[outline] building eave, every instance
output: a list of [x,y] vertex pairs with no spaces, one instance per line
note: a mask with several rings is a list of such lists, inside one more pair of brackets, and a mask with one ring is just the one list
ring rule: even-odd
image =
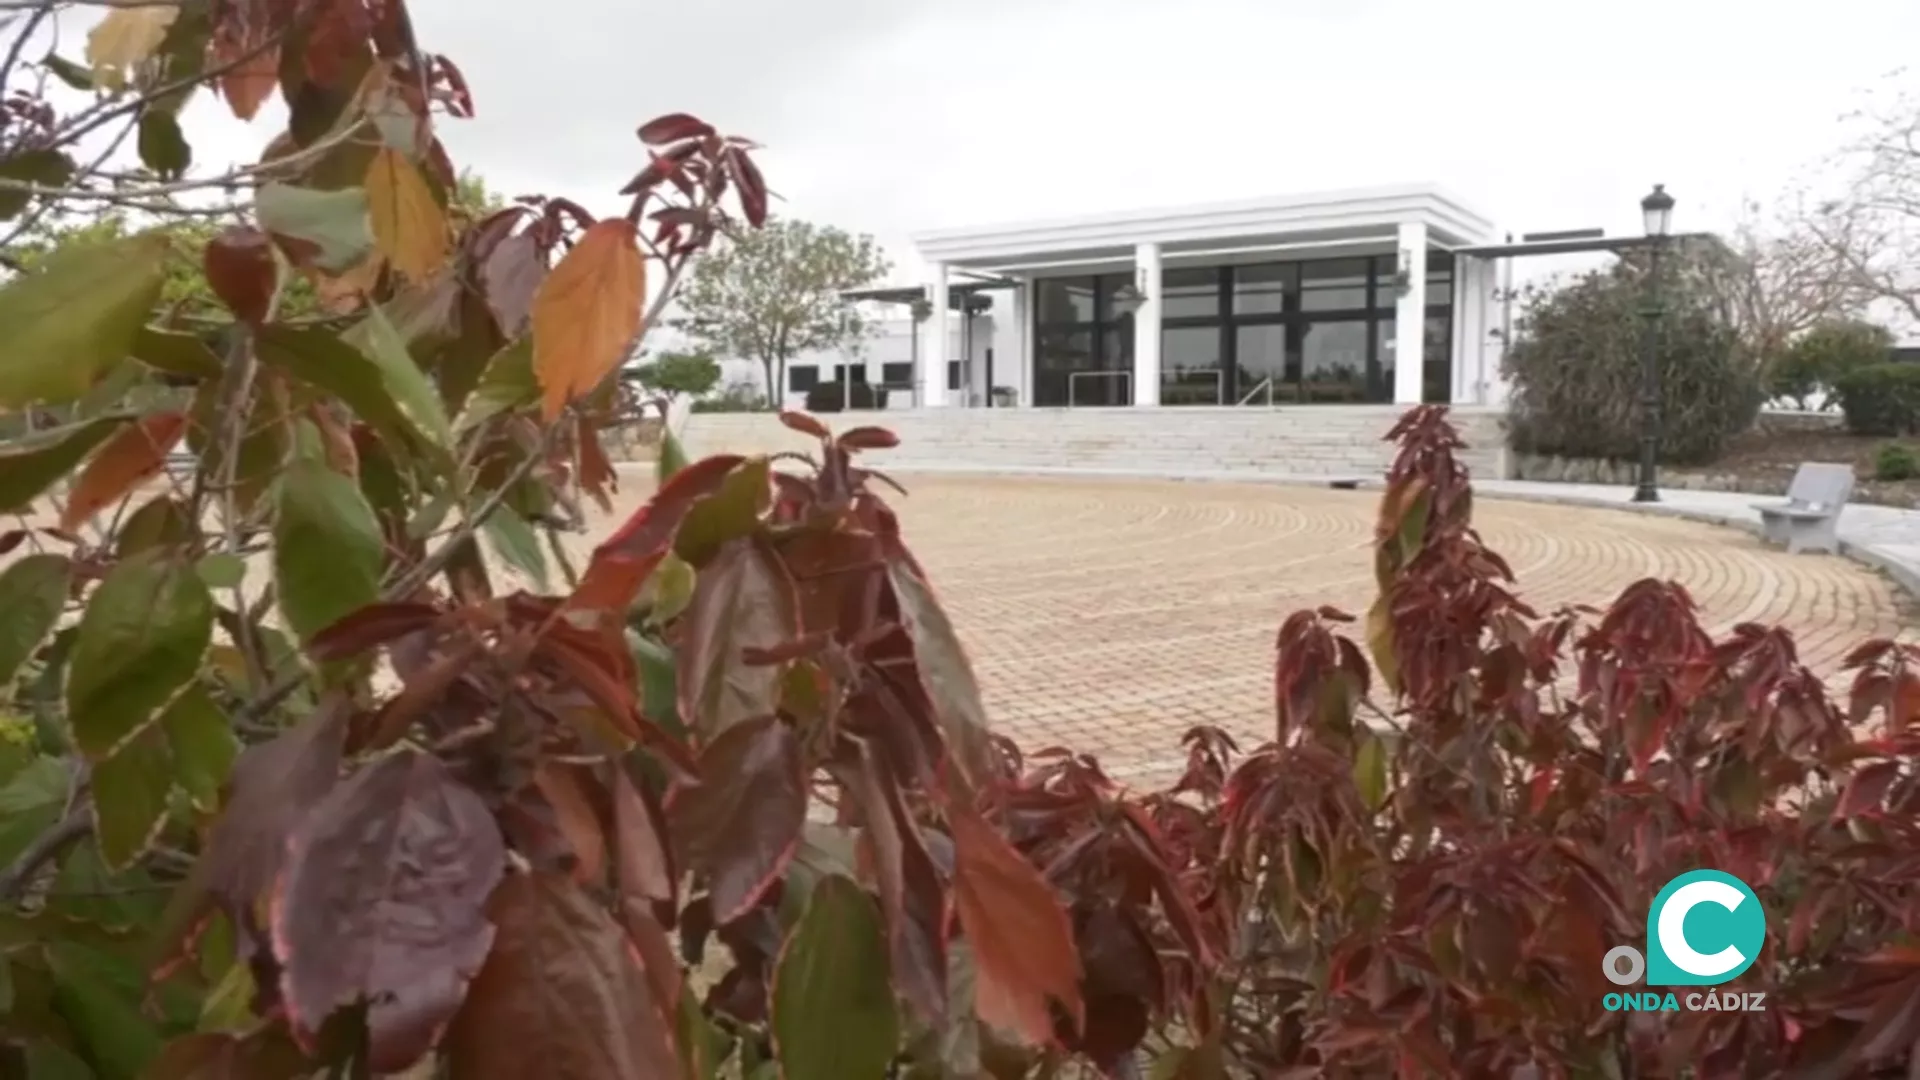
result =
[[1297,236],[1375,235],[1400,223],[1426,223],[1437,246],[1448,247],[1488,243],[1496,237],[1493,222],[1439,188],[1427,184],[1304,194],[1255,200],[924,232],[911,238],[922,258],[957,266],[984,265],[1058,254],[1129,253],[1136,244],[1188,245],[1260,240],[1282,241]]

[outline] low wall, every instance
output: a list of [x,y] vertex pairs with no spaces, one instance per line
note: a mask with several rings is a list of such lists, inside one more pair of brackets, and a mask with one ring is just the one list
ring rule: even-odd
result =
[[[1575,458],[1513,453],[1510,457],[1513,479],[1554,483],[1579,483],[1630,486],[1637,481],[1638,467],[1636,462]],[[1685,469],[1662,466],[1659,471],[1660,486],[1668,488],[1709,491],[1742,491],[1752,494],[1784,494],[1785,484],[1781,482],[1777,491],[1767,490],[1755,491],[1755,478],[1707,470]]]
[[[1274,408],[1190,407],[1041,409],[1033,408],[881,410],[823,414],[819,418],[838,430],[872,424],[892,429],[901,439],[900,447],[870,455],[880,468],[996,472],[1032,471],[1202,478],[1265,477],[1377,479],[1389,462],[1393,448],[1383,439],[1405,409],[1393,406],[1295,406]],[[695,413],[688,417],[683,437],[690,454],[759,453],[807,449],[810,441],[786,428],[770,413]],[[1465,461],[1478,478],[1507,478],[1508,470],[1501,413],[1491,409],[1455,409],[1454,418],[1468,444]]]

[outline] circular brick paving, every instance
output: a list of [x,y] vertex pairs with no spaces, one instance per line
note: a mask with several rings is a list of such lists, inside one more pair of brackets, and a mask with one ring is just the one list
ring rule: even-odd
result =
[[[922,474],[902,477],[910,495],[893,499],[911,545],[926,566],[971,653],[995,726],[1031,750],[1059,742],[1097,754],[1120,775],[1163,774],[1180,756],[1178,736],[1194,723],[1216,724],[1256,744],[1270,725],[1270,669],[1274,631],[1287,613],[1326,604],[1361,613],[1373,598],[1370,534],[1379,493],[1272,485],[1011,477],[939,477]],[[1507,558],[1519,578],[1521,595],[1543,612],[1567,603],[1604,604],[1628,583],[1648,575],[1676,579],[1690,588],[1712,631],[1750,620],[1783,623],[1797,634],[1806,662],[1830,675],[1853,643],[1901,630],[1899,594],[1887,580],[1839,556],[1788,556],[1739,531],[1667,518],[1485,498],[1476,502],[1476,521],[1486,541]]]

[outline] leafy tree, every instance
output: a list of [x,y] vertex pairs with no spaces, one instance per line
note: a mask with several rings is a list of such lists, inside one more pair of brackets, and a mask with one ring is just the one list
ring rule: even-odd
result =
[[[1524,310],[1503,366],[1512,387],[1508,417],[1510,443],[1521,452],[1628,461],[1638,456],[1642,427],[1641,403],[1648,294],[1644,257],[1625,257],[1612,265],[1551,286],[1528,286],[1523,297]],[[1758,359],[1744,349],[1734,321],[1717,301],[1718,250],[1698,252],[1676,247],[1666,261],[1661,300],[1665,312],[1657,322],[1663,459],[1681,464],[1712,460],[1730,438],[1752,424],[1762,400]]]
[[698,397],[709,394],[720,381],[721,371],[719,364],[710,354],[699,352],[668,351],[661,354],[657,359],[643,363],[630,370],[633,379],[647,389],[671,395]]
[[1895,342],[1893,333],[1883,326],[1860,320],[1832,320],[1816,324],[1788,345],[1769,371],[1769,390],[1773,396],[1793,399],[1798,408],[1807,409],[1816,395],[1821,395],[1820,408],[1833,408],[1831,391],[1842,377],[1861,368],[1889,362]]
[[840,297],[843,291],[872,284],[889,273],[889,264],[871,237],[793,219],[774,219],[765,229],[733,235],[696,266],[680,304],[680,324],[716,354],[758,360],[769,400],[780,401],[788,361],[805,352],[843,348],[863,339],[871,328],[858,310]]

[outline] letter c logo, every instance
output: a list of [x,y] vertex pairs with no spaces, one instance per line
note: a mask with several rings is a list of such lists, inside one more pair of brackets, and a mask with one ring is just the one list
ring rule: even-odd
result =
[[[1720,871],[1702,870],[1680,875],[1661,890],[1649,912],[1648,941],[1648,986],[1698,985],[1707,986],[1722,984],[1743,972],[1753,963],[1765,941],[1765,919],[1758,898],[1744,882]],[[1695,944],[1714,948],[1705,952]]]

